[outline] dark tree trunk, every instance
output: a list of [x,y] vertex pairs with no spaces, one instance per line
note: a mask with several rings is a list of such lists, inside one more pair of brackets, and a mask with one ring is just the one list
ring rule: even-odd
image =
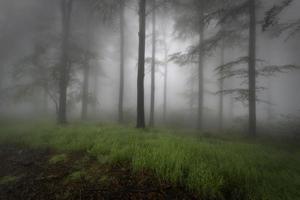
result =
[[156,8],[155,10],[156,4],[156,0],[151,0],[153,1],[153,5],[152,22],[152,56],[151,75],[151,97],[150,116],[150,120],[149,124],[150,126],[154,126],[154,122],[155,104],[155,77],[156,59]]
[[85,61],[85,65],[83,69],[83,78],[82,97],[82,104],[81,119],[83,120],[87,120],[88,114],[89,95],[89,91],[90,73],[89,54],[90,43],[91,37],[91,22],[92,18],[90,14],[88,14],[87,19],[86,38],[86,44]]
[[124,44],[125,40],[124,29],[125,22],[124,9],[125,9],[124,5],[124,1],[120,1],[120,79],[119,94],[119,98],[118,115],[118,119],[119,123],[122,123],[124,121],[123,117],[123,113],[124,95],[124,55],[124,50],[125,45]]
[[250,18],[249,39],[249,70],[249,121],[249,135],[251,136],[255,136],[256,134],[256,13],[255,4],[256,4],[255,0],[249,0],[249,12]]
[[62,48],[61,62],[60,69],[59,90],[59,99],[58,118],[58,122],[59,124],[63,124],[67,123],[67,118],[66,114],[67,108],[67,89],[68,85],[69,67],[69,54],[68,56],[69,44],[70,33],[71,17],[73,0],[61,0],[62,18]]
[[[221,71],[219,83],[219,91],[220,89],[219,98],[219,129],[222,130],[223,128],[223,107],[224,103],[223,98],[224,83],[222,69]],[[224,59],[225,59],[224,55],[225,51],[224,41],[222,42],[221,51],[221,63],[220,63],[222,67],[225,64]]]
[[[198,70],[198,117],[197,126],[199,130],[203,129],[203,109],[204,91],[204,79],[203,75],[204,71],[203,67],[204,53],[202,48],[201,47],[199,51]],[[200,47],[203,43],[204,39],[204,25],[201,21],[199,31],[199,43]],[[202,15],[204,14],[201,14],[200,20],[201,19],[202,21]],[[201,12],[202,13],[202,10]]]
[[144,83],[145,63],[145,35],[146,15],[146,0],[139,0],[139,46],[138,63],[138,67],[137,88],[137,128],[145,128],[145,121],[144,102]]

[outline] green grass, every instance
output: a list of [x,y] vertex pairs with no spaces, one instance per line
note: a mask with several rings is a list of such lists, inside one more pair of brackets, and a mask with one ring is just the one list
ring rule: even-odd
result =
[[288,199],[295,200],[300,199],[300,147],[281,144],[277,141],[250,140],[239,137],[205,137],[183,136],[183,134],[172,134],[173,130],[153,129],[143,131],[132,128],[110,125],[75,124],[62,127],[48,124],[40,124],[38,125],[21,125],[17,126],[1,125],[0,134],[0,143],[10,143],[29,146],[33,148],[53,148],[62,152],[75,151],[86,151],[89,155],[97,157],[100,163],[129,163],[134,170],[150,170],[158,177],[171,183],[185,186],[188,190],[195,192],[205,199],[260,199],[271,200]]

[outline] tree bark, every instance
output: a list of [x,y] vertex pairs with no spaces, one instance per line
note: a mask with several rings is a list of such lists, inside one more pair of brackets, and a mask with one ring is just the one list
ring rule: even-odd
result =
[[[203,109],[204,91],[204,76],[203,78],[204,71],[203,66],[204,54],[203,50],[201,46],[203,44],[204,38],[204,24],[201,22],[200,21],[199,36],[199,43],[200,47],[199,51],[198,70],[198,117],[197,126],[199,130],[203,129]],[[201,13],[200,20],[202,20],[203,16],[203,12],[201,11],[200,11]]]
[[153,1],[153,5],[152,22],[152,56],[151,75],[151,97],[150,116],[150,120],[149,125],[150,127],[154,126],[154,122],[155,104],[155,77],[156,59],[156,7],[156,0],[151,0]]
[[145,121],[144,102],[144,83],[145,63],[145,35],[146,15],[146,0],[139,0],[139,46],[138,63],[138,67],[137,88],[137,128],[145,128]]
[[249,14],[250,18],[249,39],[249,64],[248,68],[249,72],[249,120],[249,135],[251,136],[255,136],[256,134],[256,11],[255,7],[256,1],[254,0],[249,0]]
[[168,50],[166,38],[166,30],[164,33],[164,55],[165,53],[164,57],[165,63],[164,62],[165,67],[164,72],[165,70],[164,75],[164,86],[163,103],[163,119],[164,123],[166,123],[167,113],[167,88],[168,84],[167,86],[168,80]]
[[271,78],[269,78],[268,81],[268,90],[267,97],[268,95],[267,113],[267,117],[269,122],[271,122],[273,119],[273,110],[272,106],[273,108],[272,103],[272,92],[271,88],[272,84]]
[[83,83],[82,100],[82,106],[81,119],[83,120],[87,120],[88,110],[88,105],[89,89],[89,77],[90,67],[88,63],[86,63],[86,66],[84,68],[84,78]]
[[88,14],[87,19],[86,38],[86,46],[85,65],[83,71],[83,79],[82,98],[82,106],[81,119],[83,120],[87,120],[88,112],[89,91],[90,73],[89,54],[91,31],[91,16],[92,15]]
[[[220,89],[219,98],[219,129],[222,130],[223,128],[223,107],[224,103],[223,98],[224,83],[222,69],[221,71],[219,83],[219,91]],[[225,65],[224,64],[225,54],[224,56],[225,50],[224,40],[223,42],[222,40],[221,49],[221,66]]]
[[67,123],[67,113],[66,115],[67,107],[67,91],[68,83],[69,69],[68,71],[69,65],[69,57],[68,53],[69,47],[70,29],[71,23],[71,16],[72,10],[73,0],[61,0],[62,18],[62,45],[61,50],[62,48],[61,63],[60,69],[59,90],[59,101],[58,118],[58,122],[59,124],[63,124]]
[[98,102],[99,104],[98,99],[98,91],[99,85],[98,87],[99,81],[99,68],[102,66],[95,66],[93,69],[93,96],[94,100],[93,105],[93,113],[95,117],[98,115],[98,109],[99,111],[98,105],[99,107]]
[[233,94],[230,95],[229,110],[229,114],[231,121],[232,124],[234,121],[235,116],[234,115],[234,98]]
[[120,76],[119,95],[118,114],[118,119],[119,123],[123,123],[124,119],[123,109],[124,101],[124,67],[125,61],[124,63],[125,55],[124,57],[125,45],[124,46],[125,40],[124,29],[125,21],[124,10],[125,8],[124,1],[120,1]]

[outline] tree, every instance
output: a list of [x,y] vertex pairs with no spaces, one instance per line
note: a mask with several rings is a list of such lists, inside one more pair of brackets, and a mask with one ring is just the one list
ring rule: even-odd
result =
[[[219,129],[222,130],[223,128],[223,107],[224,103],[223,98],[223,93],[221,93],[223,92],[219,93]],[[225,50],[225,44],[223,40],[220,50],[220,53],[221,65],[224,65],[225,63],[225,54],[224,56]],[[224,81],[221,77],[219,80],[219,91],[223,91],[224,89]],[[219,75],[222,77],[222,74]]]
[[118,115],[118,119],[121,124],[124,121],[123,117],[124,113],[123,114],[124,96],[124,64],[125,57],[124,53],[125,49],[125,44],[124,46],[125,38],[124,32],[125,18],[124,14],[125,6],[124,1],[120,1],[120,79],[119,94],[119,98]]
[[121,124],[124,120],[124,95],[125,73],[125,7],[129,1],[130,0],[90,0],[93,4],[95,8],[101,16],[101,18],[105,21],[109,21],[111,22],[117,15],[119,20],[120,36],[120,60],[119,77],[120,75],[119,82],[119,87],[118,108],[118,120]]
[[152,126],[154,125],[154,121],[155,103],[155,84],[156,58],[156,0],[152,0],[153,4],[152,5],[153,9],[152,14],[152,55],[151,74],[151,100],[150,113],[150,117],[149,126],[153,127]]
[[163,37],[164,55],[164,82],[163,103],[163,119],[164,123],[166,122],[167,114],[167,106],[168,82],[168,67],[169,57],[168,53],[169,51],[167,41],[167,37],[166,28],[164,28]]
[[137,128],[145,128],[145,121],[144,102],[144,84],[145,64],[145,35],[146,15],[146,0],[139,0],[139,41],[138,62],[138,67],[137,88]]
[[178,37],[184,38],[188,35],[194,36],[197,35],[198,39],[198,45],[192,45],[188,48],[186,53],[177,53],[172,56],[172,59],[176,60],[177,63],[184,65],[188,63],[192,63],[197,62],[198,66],[198,98],[197,121],[197,126],[200,131],[203,127],[204,90],[204,59],[207,54],[206,50],[204,46],[205,42],[205,30],[210,22],[215,17],[211,14],[215,12],[215,7],[219,1],[203,1],[205,0],[198,1],[194,0],[184,1],[176,1],[176,7],[178,7],[182,14],[176,19],[175,29],[178,33]]
[[[268,66],[264,66],[257,70],[256,63],[259,62],[263,63],[263,60],[257,59],[256,54],[256,29],[257,23],[256,18],[256,14],[257,0],[247,0],[247,1],[232,6],[231,8],[224,12],[225,13],[222,20],[222,23],[231,19],[236,18],[241,15],[247,15],[249,20],[248,29],[248,56],[238,58],[237,60],[227,63],[222,67],[222,72],[224,77],[236,77],[247,78],[248,88],[246,89],[235,89],[224,91],[224,93],[230,94],[234,93],[238,93],[238,97],[236,99],[244,101],[248,101],[249,111],[248,126],[248,131],[250,136],[254,136],[257,134],[256,121],[256,105],[257,101],[266,102],[257,98],[257,93],[265,88],[257,86],[256,81],[257,76],[271,76],[276,73],[280,73],[292,70],[298,67],[294,65],[288,65],[278,66],[274,65]],[[286,0],[279,6],[274,6],[271,10],[267,12],[265,19],[265,23],[263,26],[264,30],[270,26],[274,25],[276,21],[276,16],[286,7],[293,1],[291,0]],[[292,24],[284,26],[283,27],[280,32],[291,28],[294,31],[290,32],[294,34],[297,29],[296,23],[292,23]],[[244,63],[248,63],[248,70],[241,69],[233,70],[232,71],[233,67]]]
[[89,92],[89,86],[90,68],[90,57],[89,48],[91,44],[91,21],[92,19],[90,13],[89,15],[88,13],[86,25],[87,23],[86,32],[86,50],[84,60],[83,73],[83,77],[82,96],[82,103],[81,118],[82,120],[86,120],[87,118],[88,110]]
[[58,123],[61,124],[66,124],[67,122],[67,91],[70,65],[69,58],[69,52],[68,54],[69,48],[70,33],[71,25],[71,19],[73,3],[73,0],[61,0],[61,4],[62,24],[62,38],[61,51],[62,49],[61,56],[59,86],[59,100],[58,119]]
[[43,112],[46,112],[48,105],[47,101],[48,97],[52,100],[55,106],[57,112],[58,112],[57,89],[57,76],[56,78],[57,67],[51,63],[48,55],[49,45],[45,42],[36,42],[32,53],[22,58],[15,63],[13,67],[13,78],[17,81],[14,81],[14,86],[10,90],[14,91],[14,99],[18,100],[23,99],[31,95],[38,94],[43,95]]
[[293,0],[283,0],[279,5],[275,5],[265,13],[265,15],[264,22],[262,26],[263,31],[265,31],[271,27],[277,27],[277,30],[275,30],[279,32],[280,35],[283,31],[286,31],[291,30],[290,34],[297,32],[299,24],[300,24],[300,20],[297,20],[291,23],[284,24],[280,24],[279,21],[279,15],[288,7],[292,4]]
[[[257,63],[256,54],[256,24],[257,26],[256,17],[256,0],[249,0],[241,2],[230,2],[229,6],[224,8],[219,11],[220,15],[221,15],[219,24],[225,24],[232,21],[236,21],[235,18],[242,18],[242,16],[247,16],[248,21],[247,26],[242,23],[238,23],[242,26],[239,27],[243,29],[247,27],[249,36],[248,41],[248,56],[240,58],[237,60],[225,65],[221,66],[222,69],[220,71],[221,76],[220,80],[222,81],[223,77],[227,73],[232,74],[239,75],[242,73],[247,75],[248,83],[248,89],[233,90],[221,91],[222,95],[226,93],[230,93],[234,91],[238,91],[241,95],[241,99],[247,99],[249,108],[249,127],[248,129],[249,135],[253,136],[256,135],[256,89],[257,91],[256,82],[256,61]],[[243,62],[247,62],[248,66],[248,70],[231,71],[232,64],[237,66]],[[223,67],[224,67],[227,65],[226,73]]]
[[249,27],[249,56],[248,69],[249,89],[249,135],[254,136],[256,135],[256,83],[256,1],[254,0],[249,0],[249,14],[250,18]]

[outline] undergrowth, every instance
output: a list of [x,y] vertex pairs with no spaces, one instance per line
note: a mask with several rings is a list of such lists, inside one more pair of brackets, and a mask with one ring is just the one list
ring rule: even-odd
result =
[[237,137],[233,139],[227,138],[192,136],[174,135],[172,130],[154,129],[141,131],[133,128],[111,125],[76,124],[65,126],[59,126],[47,124],[21,125],[17,126],[1,125],[0,134],[0,143],[5,144],[9,143],[28,146],[32,148],[51,148],[61,151],[85,151],[90,155],[98,158],[100,163],[130,163],[132,168],[137,171],[144,170],[152,171],[159,178],[177,185],[181,185],[198,194],[205,199],[264,199],[268,200],[285,199],[295,200],[300,198],[300,148],[290,148],[285,144],[281,145],[277,143],[273,145],[271,141],[249,140]]

